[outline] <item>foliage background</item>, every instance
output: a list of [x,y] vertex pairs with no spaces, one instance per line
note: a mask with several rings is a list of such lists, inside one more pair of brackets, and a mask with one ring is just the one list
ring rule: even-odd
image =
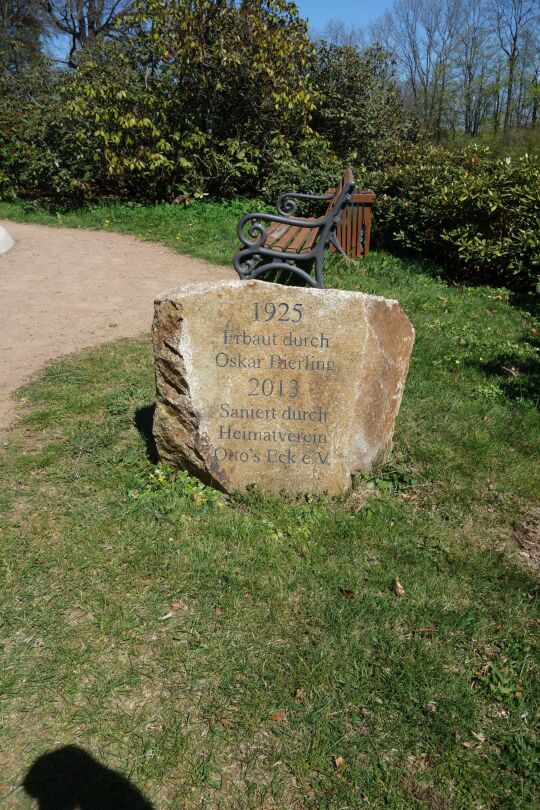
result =
[[[480,56],[467,48],[496,40],[479,36],[469,14],[459,40],[454,7],[445,0],[434,0],[432,19],[423,0],[399,0],[385,26],[368,40],[335,26],[314,43],[294,3],[281,0],[140,0],[120,4],[116,18],[107,24],[107,2],[102,3],[100,21],[88,18],[89,6],[80,6],[86,27],[100,33],[86,38],[73,35],[67,68],[48,59],[44,45],[47,22],[35,0],[11,0],[0,6],[0,197],[27,197],[60,207],[114,200],[152,204],[162,201],[187,204],[198,198],[258,197],[268,204],[285,188],[320,193],[335,182],[345,164],[353,164],[359,185],[372,186],[378,195],[375,223],[376,243],[439,260],[453,276],[529,288],[537,282],[539,261],[539,165],[536,83],[531,45],[538,32],[538,20],[524,7],[515,32],[517,47],[512,88],[508,83],[508,60],[481,63],[498,80],[497,92],[472,85]],[[469,82],[459,90],[442,82],[469,64]],[[69,26],[53,3],[49,24]],[[474,135],[482,146],[458,145],[460,132],[463,139]],[[416,73],[407,72],[409,53],[418,53]],[[409,39],[398,46],[399,33],[408,24]],[[472,107],[483,112],[471,130]],[[500,0],[500,13],[519,0]],[[494,32],[496,9],[485,17]],[[435,44],[430,52],[424,38],[431,31]],[[430,79],[420,67],[434,63]],[[506,54],[502,28],[498,53]],[[448,95],[458,99],[450,111]],[[453,41],[453,56],[443,50]]]

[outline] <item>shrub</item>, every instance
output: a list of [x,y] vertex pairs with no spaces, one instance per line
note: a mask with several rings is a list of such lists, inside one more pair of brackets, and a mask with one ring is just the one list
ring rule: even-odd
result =
[[274,203],[278,195],[283,191],[292,190],[313,194],[324,194],[328,187],[337,181],[343,169],[342,163],[331,150],[326,140],[319,136],[314,136],[303,141],[297,145],[294,154],[289,150],[275,155],[265,170],[261,185],[261,191],[266,202]]
[[173,5],[165,0],[136,1],[124,21],[133,33],[127,41],[101,43],[83,60],[65,87],[67,105],[77,130],[77,142],[91,153],[93,182],[97,193],[149,200],[168,199],[196,191],[222,196],[256,190],[275,156],[286,153],[310,133],[309,121],[313,105],[308,66],[313,55],[305,27],[294,5],[284,0],[242,0],[241,5],[231,0],[217,4],[212,0],[181,0]]
[[395,66],[389,53],[380,45],[373,45],[362,50],[352,46],[331,44],[324,41],[318,44],[313,80],[318,92],[316,109],[313,118],[314,129],[326,137],[342,160],[359,159],[367,166],[376,167],[385,164],[389,152],[404,140],[414,142],[420,139],[421,125],[414,115],[406,110],[399,97],[399,90],[395,74]]
[[364,173],[363,178],[378,194],[375,217],[377,239],[388,246],[395,246],[438,261],[456,277],[525,288],[536,282],[540,269],[540,159],[527,155],[509,158],[498,158],[490,149],[474,146],[453,152],[433,146],[422,145],[409,147],[396,154],[391,165],[382,170]]
[[87,147],[76,139],[77,129],[64,101],[63,92],[65,81],[64,74],[53,70],[46,59],[36,59],[17,72],[4,72],[0,77],[0,167],[0,198],[6,198],[18,193],[32,196],[37,194],[64,200],[82,200],[87,196],[93,164]]

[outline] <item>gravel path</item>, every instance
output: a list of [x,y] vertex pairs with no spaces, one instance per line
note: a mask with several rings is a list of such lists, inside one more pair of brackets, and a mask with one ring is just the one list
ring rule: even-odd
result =
[[60,356],[121,337],[138,335],[149,330],[153,313],[153,300],[157,295],[182,283],[237,277],[233,270],[179,254],[158,244],[142,242],[122,234],[76,229],[67,229],[0,221],[15,241],[15,247],[0,257],[0,432],[15,416],[15,404],[11,398],[14,391],[45,363]]

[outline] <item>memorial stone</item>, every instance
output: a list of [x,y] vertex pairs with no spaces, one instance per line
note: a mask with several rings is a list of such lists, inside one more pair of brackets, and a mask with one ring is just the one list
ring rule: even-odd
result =
[[291,287],[256,280],[217,282],[180,287],[156,299],[153,330],[157,395],[153,434],[161,460],[185,469],[226,492],[244,489],[251,484],[269,492],[342,494],[350,485],[353,472],[366,470],[390,448],[415,335],[411,324],[397,302],[361,293]]

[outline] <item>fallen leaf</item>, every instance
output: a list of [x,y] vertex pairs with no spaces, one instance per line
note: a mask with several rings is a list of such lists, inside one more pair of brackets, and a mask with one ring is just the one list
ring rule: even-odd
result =
[[170,611],[158,619],[160,621],[168,620],[169,619],[173,617],[173,611]]
[[398,577],[397,576],[394,580],[393,585],[393,589],[395,594],[399,597],[401,597],[405,595],[405,590],[400,581]]
[[345,764],[345,759],[341,756],[335,756],[333,759],[334,765],[337,771],[343,768]]
[[176,601],[171,604],[171,610],[173,611],[177,611],[181,609],[182,608],[182,604],[180,602]]
[[431,713],[435,713],[437,710],[437,705],[433,702],[429,702],[422,705],[425,712]]
[[221,719],[220,717],[219,723],[223,726],[227,726],[231,724],[231,719],[227,717],[222,717]]
[[220,617],[222,612],[220,607],[218,606],[216,606],[215,609],[215,615],[219,617],[219,615]]
[[305,695],[305,691],[303,688],[299,687],[297,688],[296,688],[294,693],[294,697],[297,702],[302,702],[304,699]]
[[279,722],[283,721],[285,719],[286,713],[284,710],[279,710],[271,713],[270,718],[272,721]]
[[305,546],[304,545],[301,549],[301,553],[304,554],[310,553],[308,552],[310,551],[309,547]]
[[428,626],[416,628],[414,631],[415,634],[430,635],[432,634],[435,628],[435,626],[431,625],[433,626]]
[[339,589],[341,594],[346,598],[351,600],[355,598],[355,594],[356,595],[354,591],[346,588],[340,587]]

